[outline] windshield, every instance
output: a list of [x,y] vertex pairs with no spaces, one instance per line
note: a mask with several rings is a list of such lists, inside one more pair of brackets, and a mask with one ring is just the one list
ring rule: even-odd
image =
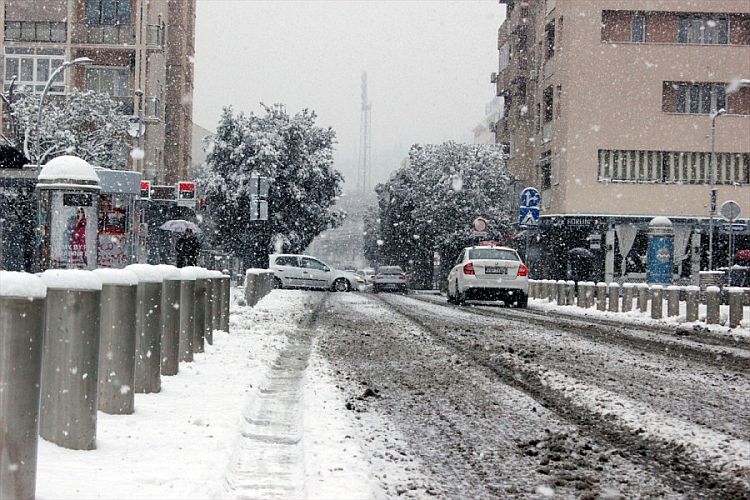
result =
[[469,250],[469,260],[480,259],[507,260],[518,261],[520,260],[515,252],[511,250],[494,248],[481,248],[477,249],[473,249]]

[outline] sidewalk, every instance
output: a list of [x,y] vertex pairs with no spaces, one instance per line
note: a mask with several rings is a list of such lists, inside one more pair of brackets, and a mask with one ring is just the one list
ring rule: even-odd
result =
[[[295,497],[351,498],[354,491],[367,498],[380,496],[364,459],[361,453],[351,453],[358,445],[345,437],[352,434],[342,412],[333,410],[344,406],[342,398],[329,381],[325,364],[320,360],[310,360],[316,371],[313,378],[307,368],[311,344],[301,326],[324,295],[276,290],[253,308],[237,305],[237,290],[233,290],[230,334],[215,332],[213,346],[207,346],[205,354],[196,354],[194,363],[183,363],[177,376],[163,377],[161,394],[136,394],[136,413],[122,417],[99,413],[96,451],[70,451],[40,439],[38,464],[37,497],[41,499],[88,498],[231,498],[241,494],[244,498]],[[284,451],[292,453],[287,462],[272,450],[281,444],[292,444]],[[265,420],[294,426],[279,430],[263,424]],[[277,370],[288,360],[296,360],[287,372]],[[294,378],[292,386],[285,387],[283,382],[290,373]],[[346,453],[337,453],[337,446],[349,449]],[[345,465],[338,457],[347,457]],[[283,469],[286,475],[275,474]]]

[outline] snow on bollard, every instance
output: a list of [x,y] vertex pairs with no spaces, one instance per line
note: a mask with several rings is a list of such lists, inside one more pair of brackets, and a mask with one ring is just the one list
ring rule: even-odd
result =
[[708,286],[706,289],[706,297],[707,313],[706,320],[708,324],[720,324],[720,309],[721,297],[720,299],[721,289],[717,286]]
[[221,311],[221,318],[220,329],[228,333],[230,329],[229,321],[230,315],[230,300],[231,276],[225,273],[221,279],[222,285],[221,300],[222,298]]
[[602,311],[606,311],[606,302],[607,284],[599,281],[596,285],[596,302],[597,310]]
[[634,283],[623,283],[622,288],[623,293],[622,304],[621,312],[628,312],[632,311],[633,300],[634,292]]
[[648,311],[649,291],[649,286],[645,283],[640,283],[637,285],[638,295],[638,305],[640,313],[645,313]]
[[155,266],[146,264],[131,264],[124,269],[134,272],[138,276],[136,317],[137,321],[135,377],[133,390],[137,393],[156,393],[161,391],[161,381],[160,377],[161,365],[161,312],[163,277],[162,271]]
[[608,311],[613,312],[619,312],[620,290],[620,285],[614,282],[609,284],[608,301]]
[[134,378],[136,334],[137,289],[138,278],[133,272],[117,269],[98,269],[93,272],[102,281],[102,288],[100,304],[101,308],[98,389],[98,409],[109,414],[131,414],[134,410]]
[[34,499],[35,495],[39,415],[40,409],[40,384],[42,365],[42,347],[44,332],[45,299],[48,291],[42,280],[32,274],[16,272],[0,271],[0,350],[0,498]]
[[689,286],[685,288],[686,292],[686,322],[693,322],[698,321],[699,313],[699,300],[700,286]]
[[41,387],[40,432],[41,437],[58,445],[70,449],[90,450],[96,448],[96,433],[98,394],[98,362],[100,338],[100,301],[102,286],[101,280],[93,272],[80,270],[46,270],[40,277],[47,287]]
[[180,313],[181,273],[177,267],[170,265],[163,264],[155,266],[162,272],[164,280],[162,286],[161,319],[161,375],[170,376],[176,375],[179,370],[179,347]]
[[681,287],[673,285],[669,285],[666,290],[667,302],[667,317],[675,317],[679,316],[679,311],[680,297]]
[[651,293],[651,319],[662,319],[663,315],[663,287],[660,285],[652,285],[650,289]]
[[735,328],[739,326],[743,318],[743,289],[738,287],[729,287],[727,289],[729,304],[729,328]]
[[181,268],[180,273],[180,310],[179,345],[179,360],[182,362],[193,362],[193,337],[195,326],[195,281],[197,276],[194,268]]

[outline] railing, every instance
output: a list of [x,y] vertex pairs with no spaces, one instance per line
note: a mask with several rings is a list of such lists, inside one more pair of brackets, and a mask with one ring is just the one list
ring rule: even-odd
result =
[[136,31],[134,25],[127,24],[113,25],[103,25],[87,24],[74,24],[72,32],[72,42],[86,44],[119,45],[135,45],[136,39]]
[[67,39],[67,22],[39,21],[5,21],[5,41],[42,42],[64,43]]

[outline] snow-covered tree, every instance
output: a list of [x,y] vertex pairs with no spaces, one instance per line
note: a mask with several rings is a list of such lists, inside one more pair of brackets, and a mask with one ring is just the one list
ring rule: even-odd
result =
[[[303,110],[291,117],[280,104],[272,107],[264,107],[263,115],[236,113],[230,108],[225,108],[218,124],[217,132],[208,145],[206,167],[200,179],[216,229],[216,244],[241,256],[248,266],[266,266],[269,251],[301,253],[320,232],[339,224],[341,215],[332,208],[336,198],[340,193],[341,176],[333,167],[333,147],[336,133],[330,128],[321,128],[315,124],[316,116],[313,111]],[[269,221],[251,221],[251,177],[254,173],[271,179],[269,198]]]
[[65,154],[75,154],[95,165],[109,168],[122,169],[128,167],[129,138],[127,134],[129,123],[128,116],[123,114],[120,102],[111,99],[108,95],[92,91],[81,91],[74,88],[67,96],[51,96],[45,101],[39,131],[40,142],[37,153],[37,138],[36,134],[39,100],[39,95],[10,94],[5,96],[9,133],[3,137],[6,143],[22,152],[35,164],[38,160],[43,164],[57,156]]
[[408,164],[395,172],[389,181],[376,187],[379,197],[379,224],[376,231],[379,242],[379,262],[397,264],[409,269],[415,281],[426,286],[432,281],[432,264],[434,252],[439,254],[445,272],[462,248],[477,241],[471,234],[471,222],[480,215],[490,222],[491,238],[505,240],[510,235],[512,190],[511,178],[507,170],[501,149],[496,146],[447,142],[439,145],[413,145],[409,153]]

